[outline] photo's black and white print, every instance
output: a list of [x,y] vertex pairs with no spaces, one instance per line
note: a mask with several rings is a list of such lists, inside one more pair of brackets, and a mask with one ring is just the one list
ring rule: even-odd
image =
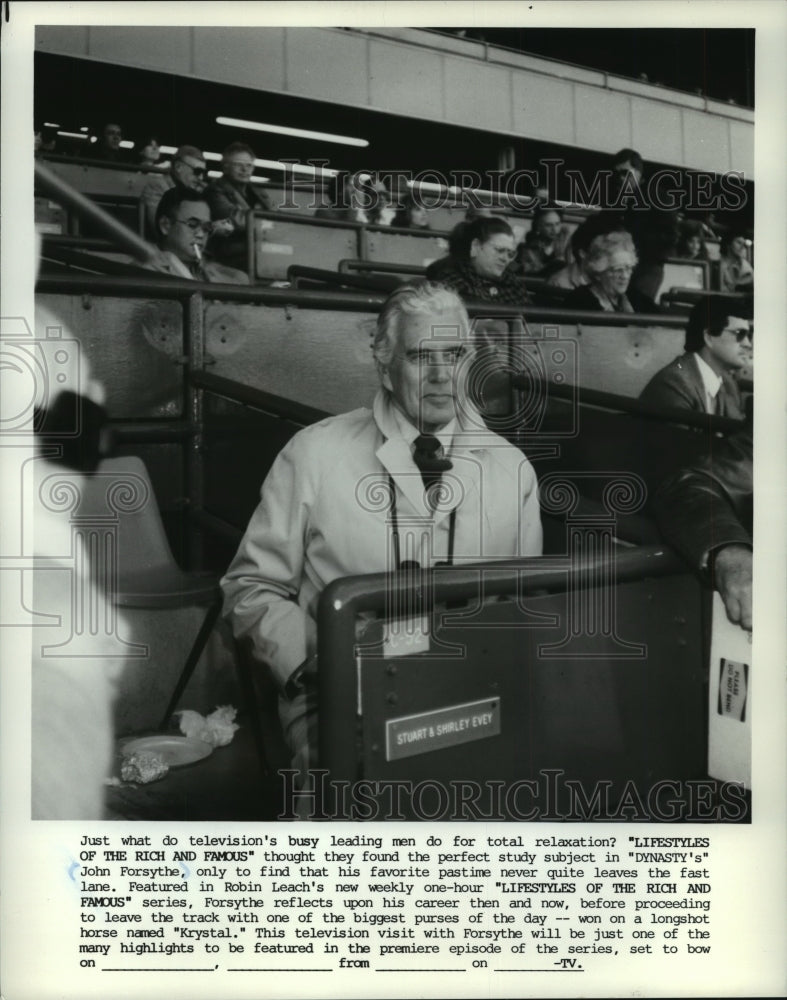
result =
[[[3,285],[0,441],[5,503],[0,548],[4,726],[6,857],[3,981],[9,996],[156,995],[163,971],[179,996],[281,992],[381,995],[458,994],[781,993],[783,925],[773,891],[783,871],[784,705],[776,688],[784,651],[782,474],[784,435],[779,267],[784,255],[783,11],[753,2],[732,21],[716,4],[552,7],[477,6],[371,5],[364,24],[345,6],[235,4],[224,13],[177,5],[3,5]],[[754,407],[754,311],[760,367]]]
[[[19,590],[11,610],[34,625],[33,815],[40,818],[614,820],[742,822],[750,820],[750,766],[708,771],[708,660],[714,588],[730,623],[751,635],[754,220],[754,29],[451,29],[131,27],[93,24],[35,28],[35,213],[41,248],[36,321],[6,320],[8,349],[32,394],[37,457],[21,470],[23,520],[33,504],[38,519],[22,550],[34,604]],[[195,782],[214,792],[180,799]]]

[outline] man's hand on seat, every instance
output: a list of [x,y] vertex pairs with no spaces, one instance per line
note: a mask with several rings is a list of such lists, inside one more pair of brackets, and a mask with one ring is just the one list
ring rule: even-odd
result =
[[741,545],[729,545],[717,551],[713,563],[714,586],[723,599],[729,620],[749,631],[752,629],[752,552],[748,547]]

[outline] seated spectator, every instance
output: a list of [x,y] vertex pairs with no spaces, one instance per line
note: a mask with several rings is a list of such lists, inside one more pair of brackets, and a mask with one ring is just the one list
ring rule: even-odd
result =
[[314,216],[319,219],[377,225],[390,225],[395,215],[390,194],[384,183],[375,176],[367,172],[359,172],[354,174],[340,173],[334,178],[330,198],[331,204],[317,209]]
[[564,299],[566,308],[581,310],[615,312],[656,312],[657,308],[653,300],[634,289],[628,287],[637,262],[637,256],[631,236],[626,232],[612,232],[607,235],[596,238],[590,246],[585,263],[585,268],[589,277],[589,284],[575,289]]
[[402,205],[397,212],[391,224],[395,227],[422,230],[430,228],[428,211],[419,203],[415,199],[412,194],[408,194],[405,199]]
[[144,205],[146,235],[155,240],[157,236],[155,223],[156,211],[161,198],[166,191],[173,189],[185,190],[194,195],[202,195],[208,183],[206,162],[202,153],[198,148],[190,145],[183,145],[176,151],[168,172],[151,178],[140,193],[140,199]]
[[547,277],[564,266],[568,239],[568,230],[563,225],[563,219],[561,211],[551,203],[543,206],[537,206],[533,213],[532,225],[519,249],[518,258],[522,273],[533,276]]
[[730,292],[749,291],[753,288],[754,274],[753,269],[746,256],[746,240],[744,236],[739,234],[729,233],[722,236],[720,248],[721,255],[720,262],[720,292]]
[[211,241],[211,250],[219,260],[234,267],[245,268],[247,257],[247,213],[251,210],[273,211],[273,207],[266,192],[253,184],[251,180],[255,164],[255,153],[246,143],[234,142],[223,151],[222,166],[223,176],[213,181],[205,191],[215,225]]
[[495,303],[511,305],[523,305],[529,302],[523,277],[510,267],[515,255],[514,235],[509,225],[501,218],[477,218],[473,223],[461,223],[449,237],[449,257],[436,261],[426,269],[426,278],[456,291],[464,301]]
[[729,621],[748,630],[752,630],[752,528],[753,452],[752,423],[748,421],[740,431],[714,446],[713,453],[692,468],[682,470],[662,485],[654,498],[654,510],[663,538],[721,594]]
[[159,141],[156,136],[151,134],[142,137],[135,142],[134,153],[138,164],[144,168],[153,169],[162,169],[161,158],[161,150]]
[[116,163],[130,163],[131,159],[127,151],[120,146],[123,139],[123,130],[117,123],[109,122],[102,126],[87,153],[88,158]]
[[397,213],[397,209],[394,203],[391,193],[383,182],[379,180],[376,183],[376,189],[378,196],[378,202],[376,207],[371,214],[371,224],[379,226],[392,226]]
[[[381,384],[372,406],[326,419],[297,433],[279,454],[262,487],[261,500],[222,583],[225,611],[237,638],[251,640],[256,658],[269,667],[281,690],[279,709],[282,726],[303,786],[304,770],[317,765],[317,607],[319,595],[333,580],[350,575],[400,571],[404,550],[400,553],[398,523],[429,523],[429,542],[419,552],[425,570],[433,558],[456,564],[542,554],[542,533],[536,477],[524,454],[485,428],[471,400],[467,372],[473,349],[468,316],[458,296],[441,287],[420,282],[395,289],[379,312],[373,350]],[[436,502],[437,483],[448,470],[456,484],[453,510]],[[371,507],[360,497],[359,484],[366,483],[391,499],[385,509]]]
[[640,395],[640,400],[658,407],[684,409],[699,412],[713,413],[735,419],[743,419],[744,413],[740,390],[730,374],[748,367],[753,336],[750,321],[741,314],[749,311],[719,297],[712,296],[703,299],[694,306],[686,328],[685,353],[655,374]]
[[589,284],[590,279],[586,264],[589,248],[595,239],[611,232],[623,232],[622,226],[608,213],[602,212],[588,218],[573,232],[569,243],[568,262],[560,269],[549,275],[546,282],[548,286],[570,290]]
[[249,284],[247,273],[205,258],[205,248],[212,229],[209,206],[204,196],[194,195],[184,189],[173,189],[163,194],[156,213],[157,245],[162,252],[160,258],[143,265],[147,269],[191,280],[239,284]]
[[677,249],[677,256],[687,260],[708,260],[703,236],[703,228],[702,223],[696,220],[685,220],[681,225],[681,234]]

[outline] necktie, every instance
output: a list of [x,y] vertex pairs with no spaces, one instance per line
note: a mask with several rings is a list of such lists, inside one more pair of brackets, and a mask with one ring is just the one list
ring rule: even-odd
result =
[[438,457],[438,453],[441,447],[439,440],[432,434],[421,434],[415,440],[415,447],[413,458],[416,465],[419,469],[425,490],[430,498],[430,505],[434,506],[433,498],[435,487],[439,484],[443,472],[452,469],[452,463],[446,458]]

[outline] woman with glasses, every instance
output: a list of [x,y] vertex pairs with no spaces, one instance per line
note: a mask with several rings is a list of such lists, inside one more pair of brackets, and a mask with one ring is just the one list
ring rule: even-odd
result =
[[590,284],[574,289],[565,299],[565,308],[587,311],[622,312],[633,313],[651,313],[659,311],[652,299],[629,285],[638,260],[631,234],[624,232],[613,232],[595,238],[591,243],[584,265]]
[[520,305],[529,302],[523,277],[517,274],[511,266],[515,256],[515,239],[510,226],[501,218],[481,217],[468,224],[460,222],[449,241],[449,256],[434,263],[427,268],[425,277],[457,292],[464,301]]

